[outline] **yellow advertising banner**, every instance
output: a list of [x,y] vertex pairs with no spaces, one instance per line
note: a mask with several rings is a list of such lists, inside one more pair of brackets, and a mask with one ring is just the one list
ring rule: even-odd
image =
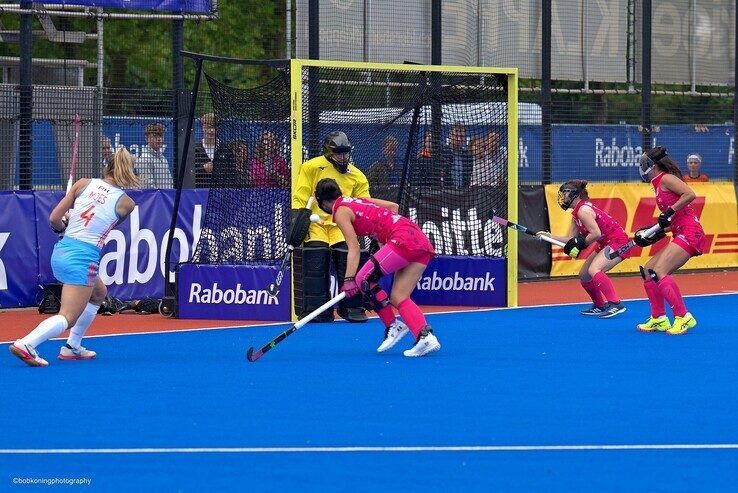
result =
[[[690,259],[684,268],[688,269],[738,267],[738,205],[736,201],[736,192],[731,182],[689,183],[697,196],[692,203],[705,232],[708,245],[703,255]],[[652,185],[646,183],[593,183],[586,186],[591,201],[615,219],[631,237],[639,229],[656,223],[659,214]],[[552,234],[568,235],[573,217],[570,211],[563,211],[557,202],[559,185],[546,185],[545,191]],[[552,246],[552,276],[577,276],[586,256],[595,249],[589,248],[575,260],[567,256],[560,247]],[[667,238],[647,248],[634,248],[632,257],[618,264],[611,272],[619,273],[638,272],[640,266],[667,244]]]

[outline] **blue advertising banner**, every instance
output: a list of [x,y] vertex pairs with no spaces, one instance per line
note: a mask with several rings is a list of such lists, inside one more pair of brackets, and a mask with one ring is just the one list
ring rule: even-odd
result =
[[[557,124],[552,126],[552,178],[554,182],[563,182],[574,176],[592,181],[640,181],[636,166],[642,143],[641,135],[636,125],[589,125]],[[706,131],[696,132],[693,125],[662,125],[654,136],[652,145],[665,145],[676,161],[684,167],[687,155],[698,152],[703,158],[702,171],[713,180],[733,180],[734,158],[733,125],[705,125]],[[165,126],[163,153],[171,167],[173,166],[173,129],[171,118],[133,117],[103,117],[103,134],[110,138],[114,146],[126,146],[135,157],[145,144],[144,129],[148,123],[162,122]],[[35,186],[61,183],[52,122],[38,119],[33,125],[34,138],[33,157],[33,182]],[[519,168],[519,182],[539,184],[542,180],[541,153],[541,125],[520,125],[518,142]],[[345,124],[340,127],[349,135],[370,136],[356,141],[353,155],[358,167],[366,171],[373,162],[383,159],[381,139],[386,136],[367,131],[367,126],[359,124]],[[395,135],[400,143],[397,156],[405,156],[406,127],[397,127]],[[288,132],[286,127],[276,133],[283,145],[287,145]],[[470,126],[468,130],[470,136],[486,131],[484,127]],[[243,122],[254,127],[253,134],[259,134],[260,122]],[[201,125],[195,121],[195,139],[201,138]],[[224,132],[220,137],[225,143],[233,137]]]
[[506,306],[506,260],[502,258],[448,256],[436,258],[430,262],[412,295],[412,299],[417,303],[431,305],[483,306],[498,307]]
[[38,267],[38,255],[36,247],[36,227],[34,221],[34,196],[32,192],[0,192],[0,208],[3,212],[0,216],[0,308],[34,306],[39,291],[37,275]]
[[82,6],[104,8],[115,8],[129,10],[168,11],[194,13],[202,13],[207,14],[213,11],[212,0],[45,0],[44,3],[51,4],[77,5]]
[[[276,297],[269,295],[266,289],[275,280],[279,266],[229,265],[201,265],[185,263],[180,265],[177,288],[179,317],[185,319],[212,319],[290,321],[290,288],[281,289]],[[284,277],[288,280],[290,275],[288,271]]]
[[[126,300],[163,296],[164,276],[164,259],[173,207],[174,190],[145,190],[129,192],[137,205],[130,216],[110,233],[103,248],[100,266],[100,277],[108,287],[110,295]],[[190,259],[195,244],[201,233],[202,214],[207,200],[207,190],[183,190],[172,249],[172,259],[176,262],[183,262]],[[38,225],[38,236],[39,256],[38,261],[39,283],[44,284],[55,282],[50,263],[50,256],[57,237],[49,230],[47,218],[51,210],[62,197],[62,192],[36,192],[36,214]]]

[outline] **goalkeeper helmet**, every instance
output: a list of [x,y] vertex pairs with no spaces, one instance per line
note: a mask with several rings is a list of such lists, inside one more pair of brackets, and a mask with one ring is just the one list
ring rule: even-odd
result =
[[334,166],[340,173],[346,173],[351,160],[351,153],[353,148],[349,140],[344,132],[334,131],[329,134],[324,140],[323,145],[324,151],[324,155]]
[[558,203],[563,210],[567,210],[576,198],[578,198],[587,185],[587,181],[583,180],[571,180],[561,185],[558,194]]
[[643,181],[648,183],[649,179],[648,176],[651,171],[656,167],[659,160],[667,156],[666,147],[658,146],[641,154],[639,165],[639,173]]

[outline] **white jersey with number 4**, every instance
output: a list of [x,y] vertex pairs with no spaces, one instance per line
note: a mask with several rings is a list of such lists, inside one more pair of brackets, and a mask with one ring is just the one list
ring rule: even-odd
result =
[[94,245],[101,249],[104,244],[104,240],[120,219],[116,211],[117,204],[123,195],[124,191],[100,179],[91,179],[89,183],[75,199],[73,207],[69,213],[69,222],[65,232],[65,236]]

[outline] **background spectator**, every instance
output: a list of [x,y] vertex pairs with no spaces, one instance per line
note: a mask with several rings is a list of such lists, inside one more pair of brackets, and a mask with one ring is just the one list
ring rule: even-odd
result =
[[443,148],[444,185],[455,187],[469,187],[471,180],[471,176],[473,165],[473,160],[468,148],[466,140],[466,130],[461,124],[455,123],[449,132],[448,145]]
[[683,180],[686,182],[706,182],[709,180],[707,175],[703,174],[700,170],[702,161],[701,156],[697,154],[690,154],[687,159],[688,173],[683,176]]
[[136,171],[141,180],[142,187],[147,188],[173,188],[173,183],[171,171],[167,160],[163,153],[163,147],[165,127],[162,123],[152,123],[145,126],[145,139],[147,143],[141,150],[136,160]]
[[503,182],[503,174],[506,170],[506,157],[500,146],[500,138],[499,133],[493,130],[486,135],[472,138],[470,142],[469,149],[473,159],[473,167],[471,179],[471,185],[481,185],[494,186]]
[[252,187],[269,188],[289,188],[290,170],[284,157],[280,155],[280,147],[278,139],[274,133],[267,131],[262,134],[255,148],[255,156],[250,160],[249,167],[250,182]]
[[210,179],[213,168],[213,160],[215,155],[215,151],[218,144],[216,134],[216,119],[214,113],[206,113],[201,116],[200,120],[203,134],[203,138],[197,142],[194,149],[195,169],[195,186],[198,188],[207,188],[210,184]]
[[382,145],[383,161],[375,161],[369,168],[367,172],[367,178],[371,187],[386,187],[390,185],[399,185],[402,170],[397,163],[397,154],[399,146],[398,140],[393,136],[387,136],[384,140]]

